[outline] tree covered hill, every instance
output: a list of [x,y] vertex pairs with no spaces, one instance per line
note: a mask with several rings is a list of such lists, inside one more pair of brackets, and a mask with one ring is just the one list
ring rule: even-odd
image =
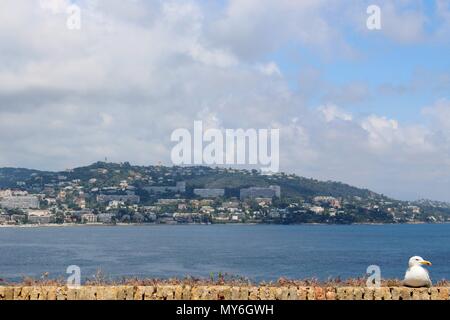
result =
[[16,188],[20,186],[21,182],[24,182],[28,180],[35,174],[46,174],[45,172],[41,171],[22,168],[0,168],[0,188]]
[[[271,175],[263,175],[255,170],[245,170],[205,167],[201,166],[191,167],[137,166],[126,163],[112,163],[98,162],[91,165],[58,172],[52,172],[15,168],[0,168],[0,188],[8,188],[26,190],[33,194],[44,194],[54,198],[61,195],[65,199],[63,204],[76,209],[81,196],[87,201],[90,208],[104,209],[95,199],[99,195],[137,195],[141,206],[152,206],[163,198],[177,197],[191,200],[200,198],[193,193],[195,188],[225,189],[225,198],[217,199],[219,203],[240,196],[240,188],[279,186],[281,190],[281,199],[276,199],[266,212],[258,207],[251,207],[254,212],[264,213],[265,220],[272,209],[288,210],[282,223],[306,223],[313,222],[336,223],[373,222],[389,223],[394,222],[427,222],[450,221],[450,204],[427,200],[417,201],[403,201],[395,200],[369,190],[354,187],[343,183],[331,181],[321,181],[283,173]],[[186,190],[180,195],[176,188],[162,193],[150,191],[147,187],[176,186],[178,182],[185,182]],[[326,198],[317,199],[316,196],[322,196],[339,198],[339,205],[335,205],[332,215],[314,213],[313,209],[331,210]]]
[[243,170],[205,167],[175,167],[153,166],[135,166],[128,163],[112,163],[98,162],[91,165],[59,172],[53,172],[14,168],[0,168],[0,188],[19,188],[23,186],[42,186],[64,180],[65,181],[80,180],[82,184],[89,186],[94,178],[97,187],[117,186],[121,181],[127,181],[138,188],[150,185],[173,185],[179,181],[185,181],[188,189],[199,188],[225,188],[230,193],[236,195],[241,188],[252,187],[265,187],[278,184],[281,188],[283,197],[311,197],[321,195],[340,197],[383,198],[385,197],[366,189],[357,188],[343,183],[331,181],[320,181],[291,174],[280,173],[275,175],[263,175],[255,170]]

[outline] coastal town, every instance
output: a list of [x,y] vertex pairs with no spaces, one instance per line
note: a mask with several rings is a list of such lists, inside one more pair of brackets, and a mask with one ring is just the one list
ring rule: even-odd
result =
[[[7,186],[0,189],[0,225],[7,226],[27,225],[104,224],[187,224],[262,223],[288,224],[305,223],[349,224],[356,223],[415,223],[424,222],[433,223],[450,221],[450,208],[448,204],[429,201],[410,202],[393,200],[370,191],[357,189],[334,183],[319,182],[281,173],[271,176],[266,176],[254,170],[245,170],[199,167],[166,167],[160,166],[138,167],[127,164],[111,164],[100,162],[90,166],[56,173],[42,172],[29,172],[24,176],[11,169],[0,176]],[[326,193],[318,193],[328,188],[332,191]]]

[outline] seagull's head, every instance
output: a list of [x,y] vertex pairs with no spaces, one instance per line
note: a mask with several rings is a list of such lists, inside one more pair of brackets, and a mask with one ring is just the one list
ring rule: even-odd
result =
[[431,266],[432,264],[432,263],[423,259],[422,257],[418,256],[413,256],[415,257],[411,257],[409,261],[409,267],[420,266],[424,265]]

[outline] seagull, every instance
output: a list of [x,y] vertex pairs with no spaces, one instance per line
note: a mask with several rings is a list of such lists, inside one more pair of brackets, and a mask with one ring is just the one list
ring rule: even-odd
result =
[[431,262],[425,260],[419,256],[415,256],[409,259],[409,267],[406,272],[404,282],[403,280],[403,285],[410,287],[426,287],[428,288],[432,286],[432,283],[430,279],[428,271],[422,267],[423,265],[432,266]]

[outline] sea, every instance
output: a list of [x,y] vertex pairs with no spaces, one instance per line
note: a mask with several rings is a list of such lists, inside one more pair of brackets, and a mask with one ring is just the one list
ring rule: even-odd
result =
[[120,280],[124,278],[155,278],[162,279],[191,277],[208,279],[220,275],[230,278],[243,278],[254,282],[275,281],[281,278],[294,279],[316,279],[321,280],[365,277],[368,267],[374,265],[379,266],[384,279],[403,278],[410,256],[418,255],[434,263],[429,269],[433,282],[450,278],[450,224],[361,225],[152,225],[130,226],[92,226],[16,228],[0,228],[0,281],[19,282],[27,277],[63,279],[71,274],[66,273],[69,266],[80,267],[82,281],[97,279]]

